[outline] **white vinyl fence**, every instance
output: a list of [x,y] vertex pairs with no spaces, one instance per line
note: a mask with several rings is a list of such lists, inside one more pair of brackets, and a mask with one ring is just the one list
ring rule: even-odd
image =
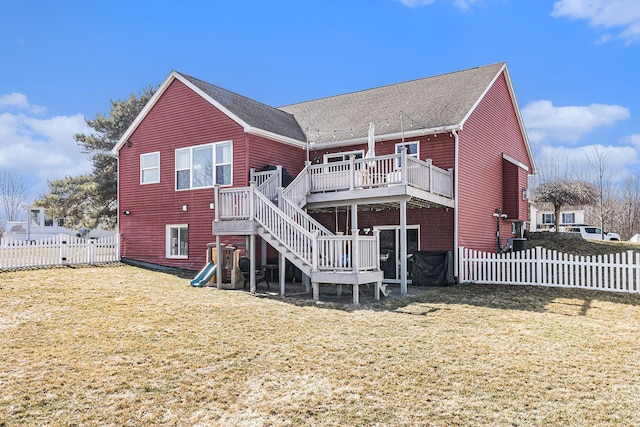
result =
[[18,268],[56,266],[87,264],[96,264],[120,261],[119,244],[119,235],[114,235],[97,239],[86,239],[65,235],[57,235],[34,241],[13,239],[0,239],[0,270]]
[[633,293],[640,293],[640,253],[629,252],[605,255],[589,256],[581,256],[566,254],[538,247],[526,250],[500,254],[481,252],[461,247],[459,251],[459,279],[461,283],[470,282],[484,284],[506,284],[562,287]]

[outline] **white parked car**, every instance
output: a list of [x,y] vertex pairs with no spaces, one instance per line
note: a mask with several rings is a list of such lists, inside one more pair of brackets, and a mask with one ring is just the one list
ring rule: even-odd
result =
[[602,233],[601,228],[593,226],[585,225],[580,225],[578,226],[568,227],[567,230],[569,232],[573,232],[580,233],[584,239],[603,240],[603,234],[604,236],[604,240],[609,241],[620,241],[620,236],[618,233],[614,233],[608,232]]

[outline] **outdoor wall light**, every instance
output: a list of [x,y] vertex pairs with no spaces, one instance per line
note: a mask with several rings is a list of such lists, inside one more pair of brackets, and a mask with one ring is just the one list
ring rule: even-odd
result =
[[131,211],[127,210],[123,211],[123,213],[126,217],[127,216],[131,215]]
[[187,212],[188,210],[188,205],[186,204],[182,206],[182,210],[183,212]]
[[131,147],[132,145],[132,141],[128,140],[126,143],[127,148],[128,147]]

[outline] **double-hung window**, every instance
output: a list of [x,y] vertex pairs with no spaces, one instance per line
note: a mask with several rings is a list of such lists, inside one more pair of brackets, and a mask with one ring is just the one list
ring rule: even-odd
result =
[[542,216],[542,223],[547,225],[554,224],[555,215],[551,213],[543,213]]
[[166,258],[179,258],[184,259],[188,258],[188,225],[184,224],[179,225],[166,225]]
[[575,222],[575,213],[563,213],[562,216],[562,223],[565,224],[574,224]]
[[140,154],[140,184],[145,184],[160,183],[160,152],[153,152],[153,153]]
[[[396,154],[400,154],[402,150],[403,146],[408,150],[406,152],[408,157],[413,157],[417,159],[419,158],[419,145],[417,141],[415,142],[408,142],[403,145],[402,143],[396,144]],[[402,167],[401,159],[397,159],[397,168]]]
[[232,145],[231,141],[222,142],[191,147],[176,150],[176,189],[181,190],[211,187],[215,184],[224,185],[231,185],[232,181]]

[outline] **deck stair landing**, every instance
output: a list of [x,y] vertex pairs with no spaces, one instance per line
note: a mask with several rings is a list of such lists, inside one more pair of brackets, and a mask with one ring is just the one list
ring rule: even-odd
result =
[[251,183],[249,187],[222,189],[216,186],[216,219],[213,225],[214,234],[255,234],[262,238],[310,278],[313,288],[314,300],[319,299],[319,284],[354,285],[354,304],[358,303],[358,285],[363,284],[374,284],[377,298],[380,291],[385,292],[382,282],[383,274],[379,267],[379,237],[377,233],[372,236],[360,236],[358,230],[352,230],[352,235],[336,235],[332,233],[285,196],[281,187],[277,187],[276,178],[270,177],[265,179],[261,177]]

